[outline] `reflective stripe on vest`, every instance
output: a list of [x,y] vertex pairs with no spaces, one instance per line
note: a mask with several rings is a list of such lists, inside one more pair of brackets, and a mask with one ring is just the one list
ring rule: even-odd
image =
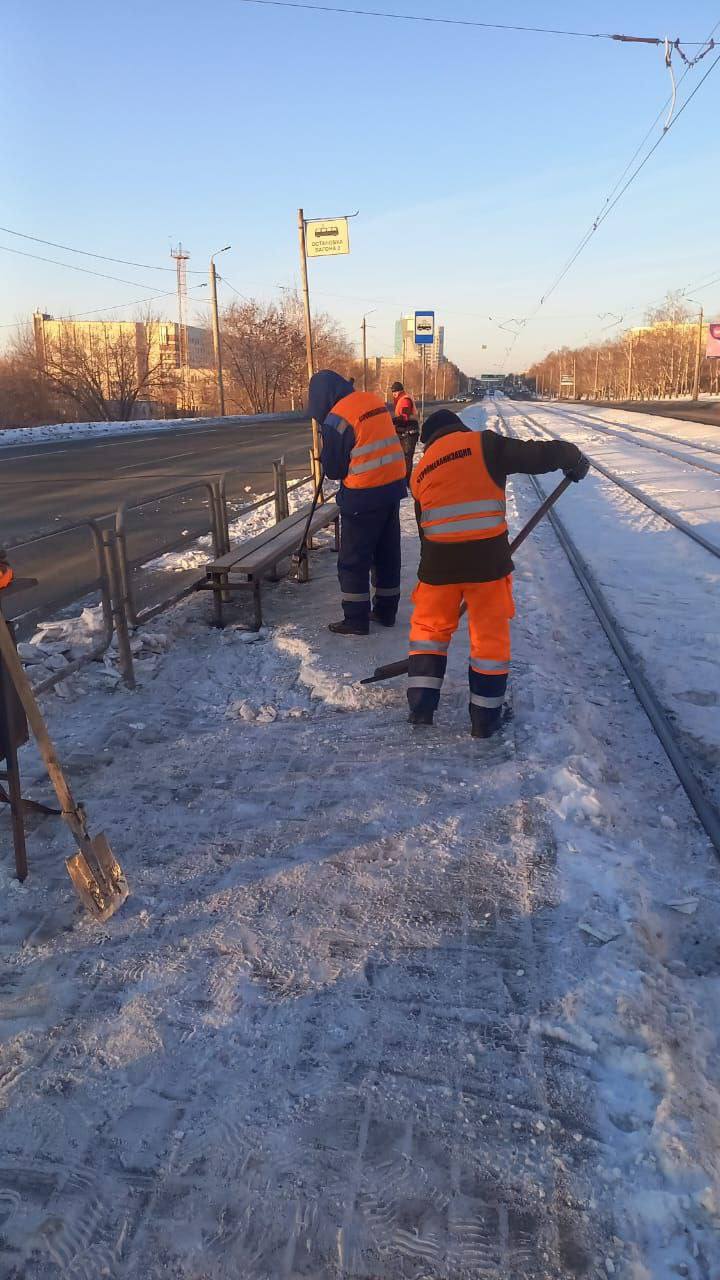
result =
[[348,474],[343,483],[347,488],[354,489],[379,487],[405,478],[406,470],[405,457],[390,414],[386,406],[374,394],[355,391],[333,406],[333,413],[344,419],[352,426],[356,442],[351,453]]
[[496,537],[507,532],[505,493],[488,472],[484,456],[482,436],[475,433],[457,431],[440,438],[429,446],[414,473],[411,488],[421,508],[420,520],[423,536],[430,541],[467,541]]

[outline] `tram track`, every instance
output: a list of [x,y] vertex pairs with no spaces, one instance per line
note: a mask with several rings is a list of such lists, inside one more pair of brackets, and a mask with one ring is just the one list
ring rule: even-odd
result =
[[[668,441],[680,444],[684,447],[702,452],[720,455],[720,446],[706,443],[702,444],[660,431],[641,426],[635,423],[629,426],[600,417],[589,416],[585,419],[588,423],[597,421],[617,430],[626,431],[631,438],[637,433],[653,436],[663,441]],[[557,404],[553,404],[553,412],[577,417],[582,420],[582,414],[568,409],[560,409]]]
[[[635,428],[625,427],[621,424],[609,423],[605,420],[585,417],[570,410],[554,408],[552,412],[560,418],[575,422],[588,431],[596,430],[612,439],[628,443],[636,447],[645,448],[694,468],[720,476],[720,465],[694,460],[674,450],[664,449],[654,444],[635,438]],[[714,453],[720,455],[720,448],[712,446],[704,446],[683,441],[676,437],[666,437],[643,428],[636,429],[657,436],[661,439],[674,441],[687,448],[702,452]]]
[[[708,797],[675,733],[663,704],[642,670],[640,664],[591,567],[581,552],[557,510],[550,510],[548,518],[569,563],[658,738],[669,761],[716,853],[720,858],[720,814]],[[592,460],[593,467],[645,505],[650,505],[648,498]],[[496,402],[495,410],[505,433],[517,437],[514,427]],[[540,501],[547,496],[536,476],[528,476]],[[720,557],[720,549],[698,535],[693,538],[715,555]],[[673,518],[669,522],[688,536],[693,536],[694,530]],[[533,424],[533,418],[516,409],[519,416]],[[546,428],[540,428],[555,439],[560,438]],[[660,509],[657,513],[667,519],[669,514]]]
[[[654,499],[631,482],[625,479],[596,459],[588,450],[584,449],[585,454],[590,460],[594,469],[615,485],[623,490],[654,513],[702,547],[716,558],[720,558],[720,545],[707,538],[682,517]],[[513,406],[516,414],[529,424],[534,431],[542,433],[558,441],[564,438],[528,414]],[[495,409],[502,421],[506,421],[496,404]]]

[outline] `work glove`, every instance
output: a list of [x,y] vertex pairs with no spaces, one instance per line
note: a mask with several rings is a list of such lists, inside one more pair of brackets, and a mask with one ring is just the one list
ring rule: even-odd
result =
[[572,466],[564,470],[565,476],[574,482],[578,482],[585,478],[588,473],[590,467],[590,463],[587,457],[581,453],[577,462]]

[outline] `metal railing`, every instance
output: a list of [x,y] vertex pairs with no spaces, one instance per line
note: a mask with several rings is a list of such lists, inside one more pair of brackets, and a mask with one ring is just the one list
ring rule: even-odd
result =
[[[137,628],[194,591],[197,577],[170,596],[143,610],[138,608],[133,589],[133,574],[163,556],[195,542],[208,533],[212,536],[215,558],[223,554],[225,537],[226,517],[221,516],[221,504],[218,482],[200,479],[183,486],[148,497],[137,503],[124,502],[118,507],[115,518],[115,533],[117,539],[122,600],[129,625]],[[198,491],[207,492],[207,525],[151,548],[145,555],[133,558],[128,555],[128,515],[169,500]]]
[[[87,529],[90,535],[96,571],[93,580],[83,582],[82,589],[59,585],[57,591],[38,605],[22,608],[8,615],[16,621],[35,620],[61,610],[78,600],[99,593],[103,628],[95,644],[33,687],[36,694],[44,692],[88,664],[102,658],[116,638],[120,671],[127,688],[135,688],[135,677],[129,630],[138,628],[192,593],[204,576],[204,570],[187,569],[183,585],[144,609],[138,604],[135,578],[140,571],[167,554],[211,535],[214,559],[231,550],[231,524],[262,508],[274,505],[275,523],[279,523],[290,514],[290,494],[313,481],[310,474],[289,484],[284,456],[273,463],[273,491],[268,495],[230,512],[229,483],[231,476],[245,472],[243,468],[231,468],[216,479],[201,478],[179,487],[148,496],[139,502],[123,501],[113,516],[84,520],[12,546],[13,565],[38,577],[47,558],[40,545],[49,541],[76,537]],[[198,492],[205,495],[203,524],[149,546],[139,555],[128,554],[132,533],[128,526],[130,516],[164,502],[174,501]],[[105,528],[101,522],[113,522]],[[64,557],[72,560],[72,552]]]
[[[15,544],[11,549],[12,559],[20,577],[25,572],[34,577],[35,557],[46,559],[42,544],[63,539],[72,541],[73,536],[88,530],[95,560],[96,576],[90,583],[83,584],[83,596],[99,592],[102,621],[102,629],[96,643],[32,687],[36,694],[46,691],[84,666],[101,658],[110,647],[114,632],[118,634],[119,650],[122,624],[116,625],[113,582],[117,567],[117,550],[114,531],[102,528],[98,520],[88,519]],[[58,588],[48,601],[45,596],[42,606],[32,606],[32,588],[30,588],[30,608],[21,608],[19,612],[11,605],[7,616],[16,622],[32,618],[40,613],[57,611],[72,603],[77,597],[77,593],[62,584],[62,578],[58,577]],[[19,606],[27,603],[27,595],[14,598]]]

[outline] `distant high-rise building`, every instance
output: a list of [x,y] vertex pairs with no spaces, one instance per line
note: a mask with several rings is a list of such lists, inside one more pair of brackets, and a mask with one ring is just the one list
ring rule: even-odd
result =
[[[415,324],[414,315],[400,317],[395,323],[395,354],[398,359],[404,358],[406,362],[417,359],[421,359],[421,349],[415,345]],[[428,365],[433,367],[443,362],[445,358],[444,346],[445,334],[444,326],[436,322],[434,344],[425,348]]]

